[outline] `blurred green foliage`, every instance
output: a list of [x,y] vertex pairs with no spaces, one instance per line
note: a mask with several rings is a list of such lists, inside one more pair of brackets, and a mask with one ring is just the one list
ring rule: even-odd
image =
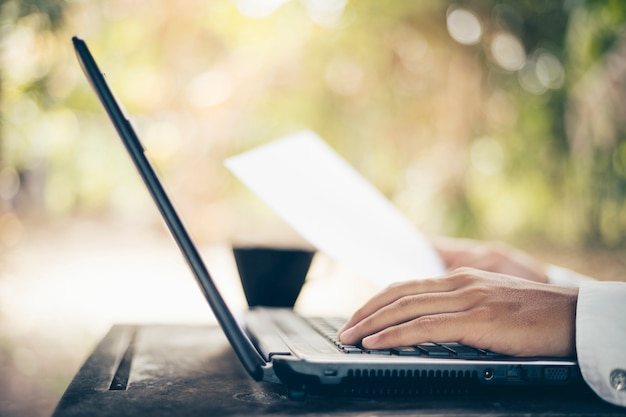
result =
[[87,39],[112,85],[135,118],[139,132],[194,230],[207,239],[226,239],[236,231],[264,223],[267,213],[222,169],[223,158],[301,128],[314,129],[381,190],[422,229],[426,232],[494,239],[545,241],[563,246],[626,247],[626,73],[625,3],[619,0],[565,0],[561,1],[463,0],[399,2],[320,0],[276,2],[271,10],[254,7],[274,2],[193,0],[188,2],[103,0],[74,2],[4,0],[2,6],[2,131],[0,153],[0,194],[5,221],[0,221],[0,233],[8,243],[17,222],[34,214],[48,219],[80,213],[130,213],[141,219],[148,203],[107,122],[72,57],[70,38],[75,33]]
[[14,21],[30,16],[34,14],[46,16],[48,21],[47,29],[55,30],[61,26],[63,21],[64,10],[67,2],[64,0],[23,0],[19,1],[5,0],[0,0],[0,6],[3,10],[4,18]]

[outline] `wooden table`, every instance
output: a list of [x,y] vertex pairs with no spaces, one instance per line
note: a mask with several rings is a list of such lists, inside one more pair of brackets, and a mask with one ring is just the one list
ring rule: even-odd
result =
[[[541,416],[626,416],[626,409],[613,406],[602,401],[587,389],[567,392],[538,392],[531,390],[518,390],[467,397],[375,398],[357,398],[309,396],[304,401],[292,401],[288,399],[284,388],[279,385],[255,382],[244,371],[219,328],[215,326],[145,325],[141,326],[115,325],[100,343],[70,384],[55,410],[53,417],[86,416],[253,416],[396,416],[508,416],[512,415]],[[130,335],[136,331],[137,336],[129,348]]]

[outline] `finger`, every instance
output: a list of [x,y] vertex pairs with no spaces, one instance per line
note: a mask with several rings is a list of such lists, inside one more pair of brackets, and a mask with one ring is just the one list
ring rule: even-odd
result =
[[456,284],[451,280],[441,279],[428,279],[413,281],[402,282],[391,285],[376,295],[365,304],[358,310],[354,314],[343,327],[339,330],[339,334],[353,326],[365,318],[370,316],[375,312],[403,297],[410,295],[414,295],[427,293],[452,291],[456,288]]
[[434,247],[446,265],[448,265],[456,261],[460,257],[471,253],[476,246],[476,242],[469,239],[455,239],[442,237],[438,237],[431,240]]
[[458,256],[454,261],[447,265],[449,272],[467,267],[479,270],[494,272],[499,272],[494,259],[487,255],[489,254],[480,248],[478,248],[473,251]]
[[473,332],[468,312],[454,312],[423,316],[415,319],[411,321],[387,328],[363,339],[362,344],[365,348],[372,349],[386,349],[401,346],[409,346],[429,342],[437,342],[441,343],[450,342],[459,342],[467,338],[467,335]]
[[480,269],[480,257],[477,257],[476,253],[472,252],[459,252],[455,257],[449,260],[446,264],[448,271],[452,271],[464,267],[471,267],[475,268]]
[[365,337],[377,333],[386,328],[410,321],[418,317],[460,311],[464,311],[472,306],[473,300],[469,297],[464,296],[464,292],[451,291],[451,292],[430,293],[405,296],[382,308],[376,311],[371,315],[365,318],[352,327],[339,334],[340,339],[343,344],[354,344],[358,343]]
[[436,237],[431,239],[431,242],[434,248],[438,253],[442,260],[447,264],[457,256],[461,249],[457,241],[453,239],[442,237]]

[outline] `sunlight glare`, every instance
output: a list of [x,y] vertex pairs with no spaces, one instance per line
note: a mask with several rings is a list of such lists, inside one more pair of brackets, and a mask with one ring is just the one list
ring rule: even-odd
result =
[[447,16],[447,27],[449,32],[453,39],[462,44],[470,45],[478,43],[482,35],[482,26],[476,15],[467,9],[457,8],[449,12]]
[[542,84],[547,88],[554,89],[562,88],[565,78],[565,71],[559,59],[553,54],[547,51],[541,51],[536,60],[536,69],[537,77]]
[[240,13],[247,17],[258,18],[263,18],[268,16],[290,0],[236,0],[236,6]]
[[517,71],[523,66],[526,60],[526,54],[524,48],[519,40],[513,34],[502,32],[495,35],[491,43],[491,52],[494,59],[499,66],[508,71]]
[[342,15],[348,0],[302,0],[307,9],[308,14],[312,21],[322,26],[330,27],[336,25],[339,21]]

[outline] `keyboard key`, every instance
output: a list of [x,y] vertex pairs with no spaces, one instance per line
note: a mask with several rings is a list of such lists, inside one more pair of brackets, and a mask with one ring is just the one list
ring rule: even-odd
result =
[[341,348],[344,353],[351,354],[359,354],[363,353],[363,350],[360,348],[353,346],[343,346]]
[[438,345],[434,343],[425,343],[417,345],[417,348],[421,349],[424,352],[429,356],[438,357],[448,357],[452,355],[452,351],[442,346]]
[[413,346],[405,346],[401,347],[397,347],[392,349],[392,351],[396,354],[400,356],[421,356],[423,353],[423,351]]
[[452,350],[455,355],[459,358],[475,358],[481,355],[480,351],[472,347],[464,345],[457,343],[444,343],[440,345]]
[[363,352],[368,354],[377,355],[391,355],[391,350],[385,349],[381,350],[375,349],[363,349]]
[[488,358],[496,358],[506,356],[506,355],[485,350],[479,349],[482,355],[486,356]]

